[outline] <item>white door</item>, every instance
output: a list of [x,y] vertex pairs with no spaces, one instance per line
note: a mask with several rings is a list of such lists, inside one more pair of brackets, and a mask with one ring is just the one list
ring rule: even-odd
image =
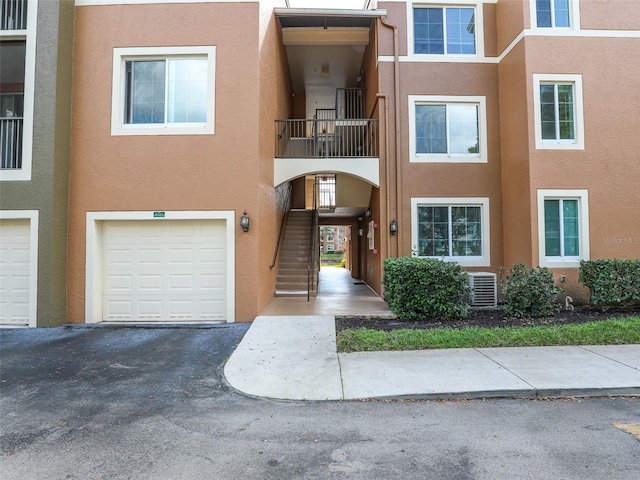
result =
[[124,221],[105,221],[102,228],[102,291],[103,321],[225,321],[226,303],[226,222],[222,220],[168,220]]
[[9,325],[24,326],[29,324],[30,278],[30,219],[1,219],[0,224],[0,325]]

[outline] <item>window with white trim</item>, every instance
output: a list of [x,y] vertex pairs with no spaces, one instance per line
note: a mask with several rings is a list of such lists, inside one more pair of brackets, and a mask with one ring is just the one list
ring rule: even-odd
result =
[[535,0],[536,16],[536,25],[543,28],[570,27],[570,9],[569,0]]
[[582,75],[548,75],[534,74],[534,108],[536,143],[536,148],[543,149],[584,149],[584,137],[582,93]]
[[567,266],[574,267],[579,266],[579,261],[589,259],[588,226],[588,195],[586,190],[538,190],[538,213],[540,266]]
[[467,6],[453,6],[449,7],[416,5],[413,9],[413,45],[415,54],[456,55],[476,55],[476,12],[475,7]]
[[409,96],[409,110],[410,162],[487,162],[486,137],[486,102],[485,97],[470,97],[462,96],[458,97],[442,96]]
[[558,29],[562,30],[571,29],[577,30],[580,29],[580,0],[530,0],[531,24],[532,28],[538,28],[546,31],[545,34],[552,34],[553,30]]
[[489,198],[412,198],[412,235],[413,255],[417,257],[425,257],[438,258],[454,261],[464,266],[490,266],[489,209]]
[[114,48],[114,74],[112,114],[112,135],[202,134],[214,134],[215,56],[215,47],[171,47],[167,48]]
[[28,181],[32,179],[33,147],[33,124],[35,96],[36,33],[37,23],[38,0],[3,2],[0,18],[0,70],[2,74],[0,80],[0,181]]

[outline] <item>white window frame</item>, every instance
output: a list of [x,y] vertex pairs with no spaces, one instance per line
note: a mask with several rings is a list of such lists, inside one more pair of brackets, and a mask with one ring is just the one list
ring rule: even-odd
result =
[[[580,266],[580,260],[590,260],[589,217],[588,190],[582,189],[570,190],[548,189],[538,189],[537,194],[539,261],[540,266],[551,268],[576,268]],[[579,228],[579,249],[580,253],[579,257],[569,257],[547,256],[545,252],[545,219],[544,200],[578,200]]]
[[37,22],[38,0],[29,0],[27,11],[27,30],[8,30],[0,32],[0,38],[8,40],[26,40],[23,102],[22,164],[20,169],[0,169],[0,181],[30,181],[32,177],[33,149],[33,131],[35,96],[36,37],[37,31]]
[[418,207],[427,206],[480,206],[482,214],[482,255],[478,257],[459,257],[455,256],[443,257],[420,257],[423,258],[440,258],[447,261],[455,262],[462,266],[467,267],[483,266],[484,267],[491,266],[490,251],[491,251],[490,230],[490,222],[489,197],[419,197],[417,198],[411,198],[411,207],[412,231],[411,235],[412,243],[412,256],[417,257],[419,234],[419,228]]
[[[433,163],[488,163],[487,142],[486,97],[482,96],[439,96],[417,95],[408,95],[409,131],[409,136],[410,162]],[[422,104],[427,105],[431,104],[435,105],[450,104],[476,104],[478,107],[478,117],[479,153],[461,154],[457,153],[453,154],[434,154],[418,153],[416,143],[416,122],[415,107]]]
[[569,17],[570,27],[555,27],[553,2],[556,0],[552,0],[552,27],[538,27],[537,22],[537,15],[536,0],[530,0],[530,21],[531,29],[540,31],[549,32],[556,30],[562,31],[575,30],[580,30],[580,17],[579,0],[569,0]]
[[[193,46],[189,47],[154,47],[114,48],[113,59],[111,136],[132,135],[197,135],[202,134],[209,135],[214,134],[215,116],[215,80],[216,46]],[[124,111],[126,87],[126,62],[132,60],[163,59],[171,57],[190,56],[195,55],[206,56],[208,65],[207,78],[208,85],[207,94],[207,120],[203,125],[186,123],[156,124],[124,124]]]
[[[418,1],[411,3],[407,3],[407,42],[409,55],[420,61],[465,61],[480,57],[484,57],[484,31],[483,2],[479,0],[440,0],[434,3],[429,3],[425,1]],[[415,50],[414,13],[413,15],[414,8],[448,8],[455,7],[475,9],[475,54],[432,54],[416,53]],[[447,38],[445,34],[444,40],[446,45]]]
[[[533,81],[535,144],[536,149],[553,149],[576,150],[584,150],[585,146],[582,75],[577,74],[573,75],[555,74],[533,74]],[[540,102],[540,84],[573,84],[574,108],[574,139],[542,139],[542,132]]]

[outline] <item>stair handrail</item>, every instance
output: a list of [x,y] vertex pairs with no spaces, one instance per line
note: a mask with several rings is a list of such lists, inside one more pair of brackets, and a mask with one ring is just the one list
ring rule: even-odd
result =
[[277,241],[274,254],[272,264],[268,267],[271,271],[276,264],[278,255],[280,251],[280,246],[283,238],[286,222],[287,217],[290,210],[290,202],[292,187],[291,183],[289,183],[286,191],[284,200],[282,206],[282,217]]
[[314,207],[312,211],[311,234],[310,248],[307,271],[307,301],[310,302],[310,295],[313,290],[315,285],[314,278],[314,271],[316,263],[316,257],[318,249],[317,238],[318,215],[318,211],[315,207],[315,192],[314,195]]

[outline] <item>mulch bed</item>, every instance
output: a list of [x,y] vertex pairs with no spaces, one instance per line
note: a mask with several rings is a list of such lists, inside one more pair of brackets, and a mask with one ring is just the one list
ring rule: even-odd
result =
[[640,317],[640,306],[632,309],[602,311],[588,307],[577,307],[572,311],[561,311],[550,317],[540,318],[508,318],[500,309],[472,309],[466,319],[454,321],[428,318],[423,320],[403,321],[396,318],[392,318],[357,316],[337,316],[335,322],[337,331],[353,328],[366,328],[385,331],[390,331],[398,329],[427,329],[446,328],[485,327],[494,328],[514,326],[531,326],[577,324],[607,319],[615,317],[635,315]]

